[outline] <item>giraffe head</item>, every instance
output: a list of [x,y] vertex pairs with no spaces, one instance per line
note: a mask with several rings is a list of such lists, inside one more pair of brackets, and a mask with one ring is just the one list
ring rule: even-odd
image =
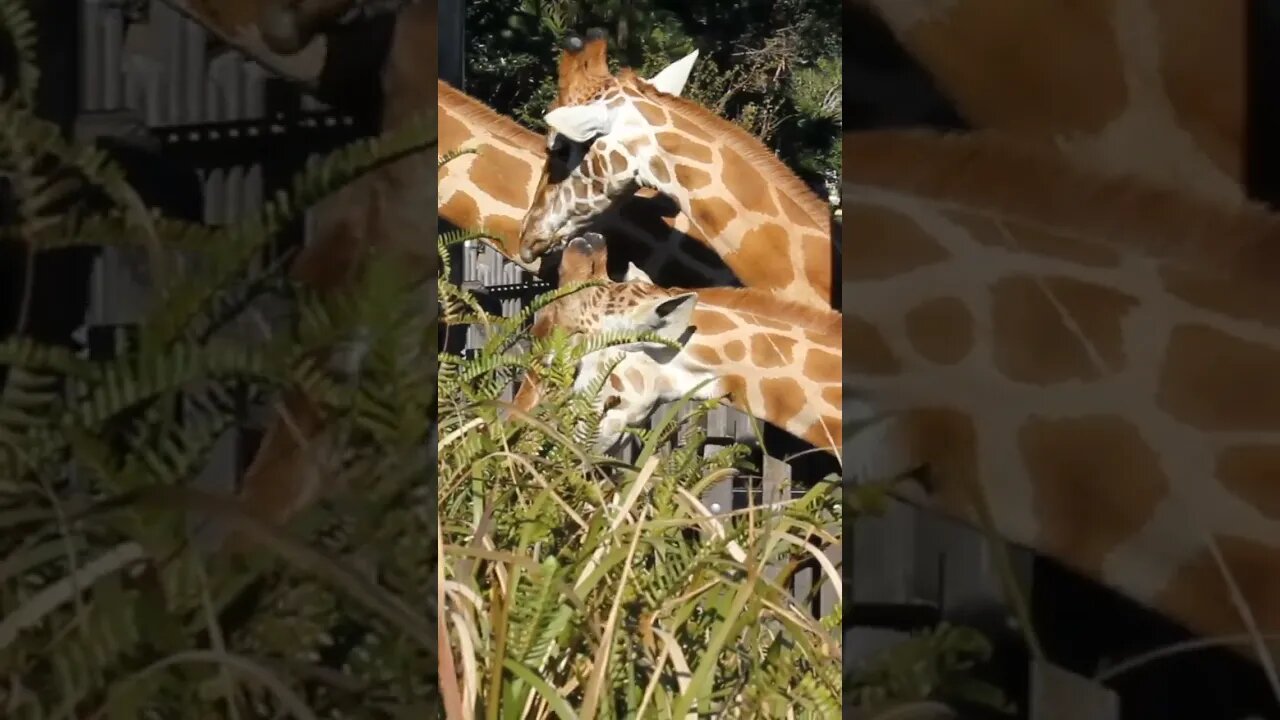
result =
[[565,41],[559,64],[558,95],[546,116],[548,156],[537,188],[520,230],[520,253],[523,260],[531,262],[581,230],[590,220],[604,211],[612,201],[645,184],[645,171],[635,149],[652,145],[653,124],[636,103],[643,89],[680,96],[698,53],[694,51],[645,81],[626,69],[616,77],[607,68],[605,33],[592,29],[585,40],[573,34]]
[[[651,284],[643,273],[632,268],[623,282],[611,282],[606,272],[607,250],[602,236],[589,232],[566,245],[559,268],[559,286],[598,279],[608,284],[587,288],[556,301],[541,312],[537,322],[555,324],[571,334],[587,336],[604,332],[652,332],[665,339],[680,342],[691,335],[696,294],[665,289]],[[574,382],[575,392],[586,392],[616,362],[593,402],[601,417],[597,449],[603,452],[615,447],[623,437],[625,428],[642,424],[661,402],[679,398],[685,381],[678,352],[658,342],[636,342],[589,353],[581,359]]]

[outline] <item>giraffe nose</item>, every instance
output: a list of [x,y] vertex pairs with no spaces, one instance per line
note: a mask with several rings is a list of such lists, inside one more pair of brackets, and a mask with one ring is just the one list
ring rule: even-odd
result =
[[527,245],[521,249],[520,254],[522,260],[527,263],[531,263],[537,259],[537,253],[533,247]]

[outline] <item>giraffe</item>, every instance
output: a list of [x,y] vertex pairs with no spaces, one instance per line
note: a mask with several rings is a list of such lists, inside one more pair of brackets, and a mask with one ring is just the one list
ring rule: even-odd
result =
[[[439,217],[458,227],[484,230],[497,239],[489,244],[508,259],[533,272],[540,272],[540,259],[522,260],[517,247],[519,225],[532,199],[538,175],[546,160],[546,148],[536,134],[443,81],[437,81],[441,156],[464,148],[476,151],[455,159],[441,168],[438,175]],[[722,261],[710,250],[706,239],[668,200],[645,190],[618,203],[597,218],[592,228],[615,240],[614,260],[621,268],[632,262],[665,285],[717,286],[737,282]]]
[[238,49],[272,72],[313,89],[319,82],[327,51],[327,38],[318,31],[335,23],[353,4],[352,0],[248,0],[164,0],[167,4],[196,22],[228,45]]
[[634,343],[590,353],[583,361],[573,386],[579,393],[587,390],[614,358],[622,357],[595,400],[602,413],[600,447],[611,448],[622,438],[622,428],[644,421],[658,404],[687,396],[697,399],[725,398],[733,406],[839,458],[842,445],[841,418],[841,360],[843,328],[839,312],[779,299],[768,292],[750,288],[662,288],[642,278],[613,283],[605,272],[607,253],[603,237],[592,233],[566,244],[559,270],[560,286],[592,279],[607,282],[562,297],[541,310],[535,324],[563,328],[569,335],[650,331],[681,346],[679,351],[653,342]]
[[[532,132],[490,110],[480,102],[437,80],[440,154],[469,146],[479,151],[446,165],[439,175],[438,198],[439,217],[461,227],[478,227],[499,237],[498,250],[509,258],[517,255],[500,243],[518,224],[525,201],[508,204],[515,177],[533,177],[545,152]],[[369,247],[405,240],[434,257],[434,249],[418,241],[432,232],[422,224],[431,219],[421,213],[431,191],[425,153],[397,161],[344,187],[315,209],[315,239],[300,251],[293,268],[294,277],[316,289],[341,288],[351,280],[359,259]],[[327,490],[322,468],[307,457],[306,445],[318,445],[324,424],[318,409],[301,395],[288,392],[268,426],[263,441],[242,482],[241,498],[252,511],[275,522],[284,522]],[[602,219],[602,227],[622,240],[619,254],[642,262],[655,276],[696,285],[732,282],[732,275],[700,244],[686,220],[662,208],[661,198],[638,197]],[[436,61],[435,5],[425,3],[401,11],[394,26],[391,49],[383,72],[384,124],[390,128],[427,109],[432,98],[427,85]],[[676,92],[682,87],[690,62],[654,77]],[[278,46],[310,47],[313,37],[302,32]],[[312,18],[292,23],[297,28],[314,28],[320,23]],[[525,382],[522,397],[535,398],[536,383]],[[331,13],[337,6],[321,5]]]
[[623,69],[615,78],[606,67],[606,42],[601,31],[589,33],[586,41],[571,35],[559,60],[559,94],[545,118],[550,130],[547,136],[549,154],[531,204],[521,226],[519,244],[522,259],[532,261],[581,230],[615,200],[643,187],[670,196],[745,286],[775,292],[778,297],[822,308],[832,307],[833,242],[828,206],[762,144],[740,127],[693,102],[672,95]]
[[1280,218],[1253,204],[1214,199],[1133,176],[1116,176],[1064,158],[1050,148],[990,132],[945,135],[912,130],[852,133],[845,146],[846,225],[859,239],[844,267],[845,320],[853,336],[846,354],[846,466],[854,477],[896,477],[924,471],[924,481],[903,491],[907,499],[970,523],[990,523],[1004,539],[1046,554],[1206,637],[1280,632],[1280,392],[1273,368],[1280,367],[1280,296],[1275,289]]
[[1136,174],[1150,181],[1166,182],[1211,198],[1234,202],[1243,199],[1246,123],[1246,2],[1216,2],[1212,0],[1107,0],[1085,3],[1009,3],[998,0],[854,0],[876,12],[911,55],[923,65],[969,123],[1058,148],[1073,159],[1107,172]]
[[[315,208],[316,238],[297,255],[290,273],[302,283],[324,293],[349,287],[369,250],[381,247],[404,259],[424,280],[438,274],[436,249],[421,239],[434,236],[434,218],[420,209],[429,206],[435,189],[430,180],[430,161],[425,150],[393,161],[341,188]],[[261,445],[243,478],[239,497],[249,511],[274,523],[283,523],[330,489],[323,455],[325,423],[321,409],[302,393],[288,390],[266,428]],[[422,42],[423,37],[436,38],[436,3],[413,3],[399,11],[381,81],[385,98],[381,116],[384,131],[403,126],[426,112],[432,96],[429,83],[437,58],[435,43]]]

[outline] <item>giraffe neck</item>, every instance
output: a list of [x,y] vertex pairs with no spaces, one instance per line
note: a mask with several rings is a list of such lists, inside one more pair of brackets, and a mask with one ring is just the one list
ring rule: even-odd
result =
[[853,418],[868,422],[864,431],[850,438],[847,460],[856,476],[893,476],[927,466],[932,484],[918,500],[972,523],[988,517],[1002,537],[1054,557],[1204,635],[1240,635],[1246,627],[1222,572],[1230,573],[1261,632],[1280,632],[1280,382],[1280,291],[1274,290],[1280,220],[1250,205],[1204,201],[1127,179],[1100,179],[1071,167],[1054,154],[979,134],[945,137],[905,133],[862,133],[846,137],[845,151],[859,159],[846,167],[846,211],[859,239],[845,275],[846,320],[853,334],[845,360]]
[[[545,162],[546,149],[541,137],[446,83],[438,80],[438,116],[441,156],[461,149],[473,149],[477,152],[462,156],[440,168],[438,179],[439,217],[458,227],[482,230],[498,238],[493,247],[508,259],[536,271],[538,264],[519,261],[518,242],[520,224],[536,190],[538,177]],[[599,229],[613,241],[614,253],[622,264],[633,262],[659,282],[697,286],[722,285],[733,281],[733,274],[706,247],[705,239],[686,217],[664,208],[664,201],[647,191],[615,205],[598,220]]]
[[691,101],[662,93],[642,83],[628,81],[625,74],[621,81],[629,88],[637,108],[654,125],[650,153],[637,152],[638,176],[642,185],[654,188],[674,199],[715,251],[746,286],[775,292],[778,296],[816,307],[830,308],[834,260],[829,211],[826,204],[757,139],[736,124],[719,117]]
[[[999,0],[938,0],[904,3],[893,0],[868,0],[899,40],[926,69],[971,125],[1008,132],[1021,138],[1060,147],[1068,155],[1101,171],[1136,174],[1150,181],[1170,183],[1213,199],[1238,199],[1242,193],[1246,107],[1246,3],[1190,0],[1171,3],[1158,0],[1110,0],[1088,3],[1006,3]],[[974,52],[975,48],[999,48],[1001,52]]]
[[694,331],[682,353],[689,387],[676,387],[676,398],[706,378],[714,378],[702,397],[725,396],[734,407],[838,456],[842,447],[841,416],[841,377],[842,323],[840,313],[780,300],[770,294],[754,290],[730,288],[697,289],[698,303],[693,314]]

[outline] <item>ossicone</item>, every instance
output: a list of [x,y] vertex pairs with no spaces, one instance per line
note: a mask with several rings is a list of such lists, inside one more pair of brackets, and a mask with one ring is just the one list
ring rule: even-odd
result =
[[576,53],[581,51],[584,47],[584,42],[581,36],[576,31],[570,31],[565,35],[561,44],[564,51],[571,53]]

